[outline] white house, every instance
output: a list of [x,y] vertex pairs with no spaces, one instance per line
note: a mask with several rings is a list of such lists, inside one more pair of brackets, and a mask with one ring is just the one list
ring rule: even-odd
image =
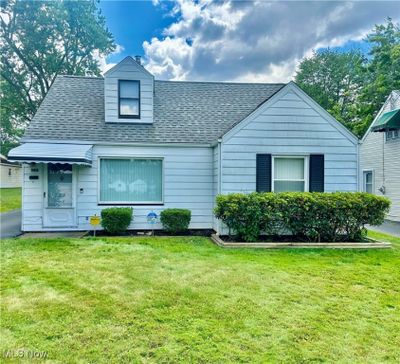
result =
[[392,203],[390,211],[387,217],[389,220],[400,221],[400,91],[392,91],[373,122],[361,141],[360,152],[360,171],[363,176],[359,179],[362,183],[361,190],[386,197],[390,199]]
[[22,145],[12,150],[8,157],[24,163],[22,231],[79,230],[90,229],[89,217],[109,206],[133,206],[134,218],[130,229],[148,229],[146,217],[150,211],[159,212],[167,208],[186,208],[192,211],[191,228],[220,229],[213,216],[214,199],[218,193],[263,191],[356,191],[358,184],[358,139],[333,118],[295,84],[273,84],[157,81],[137,60],[127,57],[105,74],[105,78],[58,76],[26,132]]
[[11,162],[4,156],[0,153],[0,188],[17,188],[22,186],[22,169],[21,165],[17,163]]

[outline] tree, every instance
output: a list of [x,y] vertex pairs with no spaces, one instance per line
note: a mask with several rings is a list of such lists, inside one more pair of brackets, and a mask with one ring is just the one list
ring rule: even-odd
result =
[[373,31],[366,37],[366,41],[371,45],[370,53],[370,61],[367,65],[366,72],[366,78],[364,86],[362,90],[358,114],[359,114],[359,119],[355,127],[355,131],[362,136],[382,106],[391,91],[400,89],[400,29],[399,24],[393,23],[392,19],[388,18],[386,24],[380,25],[376,25]]
[[323,107],[337,119],[346,125],[353,116],[354,112],[354,106],[360,92],[363,82],[363,69],[366,59],[359,51],[340,52],[329,49],[319,52],[314,52],[312,56],[303,60],[300,65],[295,79],[297,83]]
[[106,55],[115,49],[113,37],[106,27],[104,18],[98,8],[98,1],[94,0],[86,1],[66,1],[60,0],[46,1],[1,0],[0,28],[1,63],[0,67],[1,83],[0,101],[1,105],[1,141],[2,153],[7,153],[10,148],[16,144],[26,125],[30,121],[58,74],[89,75],[100,75],[98,58]]
[[376,25],[365,40],[371,47],[368,55],[364,55],[357,51],[344,52],[329,50],[314,53],[310,58],[306,58],[300,63],[298,72],[295,79],[298,84],[328,111],[357,135],[361,137],[366,131],[391,91],[400,88],[400,28],[389,17],[384,25]]

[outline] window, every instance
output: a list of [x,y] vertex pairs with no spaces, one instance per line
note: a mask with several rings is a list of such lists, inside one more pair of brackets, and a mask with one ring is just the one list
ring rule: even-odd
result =
[[48,164],[48,169],[47,182],[48,198],[47,202],[48,207],[55,208],[63,208],[72,207],[73,203],[72,170],[72,165],[64,164]]
[[8,176],[11,176],[12,174],[12,170],[10,167],[8,171]]
[[308,188],[306,182],[306,157],[273,157],[273,166],[272,189],[274,192],[307,191]]
[[363,191],[369,193],[373,194],[373,171],[364,171],[363,174],[363,185],[364,183]]
[[162,203],[163,199],[162,192],[163,177],[162,179],[162,159],[112,159],[100,158],[100,172],[99,199],[100,203],[136,203],[141,204]]
[[388,140],[397,139],[399,138],[399,134],[400,134],[398,129],[393,129],[395,130],[387,130],[386,133],[386,138],[387,142]]
[[140,118],[140,81],[123,80],[119,80],[119,118]]

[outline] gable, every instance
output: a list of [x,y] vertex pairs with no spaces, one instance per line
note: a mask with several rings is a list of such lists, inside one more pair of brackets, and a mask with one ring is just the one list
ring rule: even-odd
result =
[[[104,101],[105,123],[142,123],[152,124],[153,120],[154,77],[142,66],[131,57],[127,57],[111,69],[105,73],[104,82]],[[139,112],[137,117],[131,118],[127,118],[120,115],[120,81],[133,81],[137,83],[138,91],[138,99],[137,103]]]
[[310,145],[318,145],[322,142],[326,143],[337,143],[340,145],[354,145],[358,143],[358,138],[345,127],[335,119],[295,84],[292,82],[284,87],[247,117],[222,136],[223,142],[227,143],[233,138],[256,138],[262,134],[266,140],[269,139],[272,144],[277,142],[276,139],[286,139],[288,144],[291,144],[290,140],[303,139],[308,139]]

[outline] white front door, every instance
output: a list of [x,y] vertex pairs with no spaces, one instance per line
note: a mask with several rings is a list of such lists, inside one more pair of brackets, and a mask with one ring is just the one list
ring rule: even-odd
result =
[[75,179],[74,167],[69,164],[47,164],[47,168],[45,170],[44,203],[43,226],[49,228],[63,228],[76,227],[75,196]]

